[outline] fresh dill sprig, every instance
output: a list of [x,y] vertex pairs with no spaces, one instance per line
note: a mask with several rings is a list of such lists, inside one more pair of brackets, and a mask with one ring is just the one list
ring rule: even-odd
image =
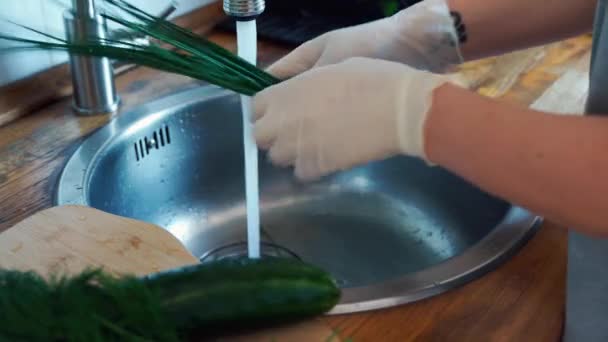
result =
[[167,341],[179,341],[176,330],[164,315],[158,295],[141,281],[134,277],[113,277],[98,269],[90,269],[71,277],[55,277],[47,281],[35,273],[0,269],[0,341]]

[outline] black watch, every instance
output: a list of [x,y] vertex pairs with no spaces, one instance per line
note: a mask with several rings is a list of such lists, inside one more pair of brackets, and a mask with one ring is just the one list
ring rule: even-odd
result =
[[463,22],[462,17],[460,13],[455,11],[451,11],[450,14],[453,20],[455,29],[457,33],[458,39],[461,44],[466,42],[468,37],[467,36],[466,28]]

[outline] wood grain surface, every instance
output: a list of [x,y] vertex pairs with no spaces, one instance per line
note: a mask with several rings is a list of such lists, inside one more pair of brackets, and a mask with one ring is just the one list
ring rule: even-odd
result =
[[39,212],[0,234],[0,267],[27,271],[32,270],[42,275],[79,273],[88,267],[101,267],[114,274],[134,274],[138,276],[198,263],[198,259],[188,252],[182,244],[171,234],[165,230],[154,225],[105,213],[92,208],[77,206],[63,206],[52,208]]
[[[351,337],[355,341],[557,341],[561,333],[563,318],[566,260],[566,230],[547,222],[535,237],[513,258],[483,278],[438,297],[389,310],[327,318],[327,322],[340,331],[341,338]],[[108,117],[76,117],[69,110],[68,101],[64,99],[0,128],[0,231],[6,229],[31,214],[52,205],[52,193],[62,166],[81,140],[108,121]],[[588,35],[562,42],[489,59],[466,64],[458,75],[474,90],[485,95],[529,106],[542,97],[555,98],[550,92],[566,91],[563,85],[572,82],[584,84],[584,64],[590,50],[591,39]],[[183,77],[158,72],[144,68],[138,68],[117,78],[117,87],[125,103],[121,113],[140,103],[198,85],[199,83]],[[259,46],[260,64],[266,65],[288,52],[288,48],[262,42]],[[235,46],[234,36],[213,31],[209,34],[210,39],[234,50]],[[582,68],[580,73],[567,72],[578,67]],[[563,107],[545,102],[542,106]],[[572,77],[566,81],[560,77]]]
[[[198,259],[188,252],[185,248],[172,234],[161,228],[150,224],[105,213],[95,209],[81,206],[63,206],[52,208],[39,212],[0,234],[0,268],[34,271],[44,276],[77,274],[89,267],[99,267],[115,275],[128,274],[140,276],[198,263]],[[263,342],[268,341],[325,342],[336,333],[320,320],[313,319],[298,323],[234,336],[229,330],[226,336],[213,339],[219,342]],[[332,342],[340,342],[337,336]]]

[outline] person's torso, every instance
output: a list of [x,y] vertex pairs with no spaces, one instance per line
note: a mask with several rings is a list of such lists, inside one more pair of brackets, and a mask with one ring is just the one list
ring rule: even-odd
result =
[[[590,237],[572,230],[569,234],[568,249],[567,289],[566,308],[566,320],[564,328],[564,342],[601,342],[608,341],[608,240]],[[608,0],[598,0],[598,5],[594,25],[592,58],[589,79],[589,93],[585,112],[589,115],[608,115]],[[572,0],[576,1],[590,1],[588,0]]]
[[594,23],[592,59],[590,73],[590,83],[589,94],[586,111],[587,113],[600,114],[608,114],[608,100],[606,86],[608,83],[608,0],[599,0]]

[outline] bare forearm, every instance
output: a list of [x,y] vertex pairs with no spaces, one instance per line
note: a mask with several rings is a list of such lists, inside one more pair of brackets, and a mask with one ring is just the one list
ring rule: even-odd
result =
[[588,233],[608,236],[608,202],[606,198],[608,187],[608,118],[563,116],[542,113],[501,103],[451,85],[445,85],[435,91],[434,100],[426,127],[426,138],[427,154],[432,161],[473,182],[488,192],[525,207],[545,217]]
[[515,50],[543,44],[588,32],[592,29],[593,17],[597,0],[500,0],[496,1],[480,0],[447,0],[451,10],[461,14],[469,38],[461,46],[464,59],[470,60],[499,54]]

